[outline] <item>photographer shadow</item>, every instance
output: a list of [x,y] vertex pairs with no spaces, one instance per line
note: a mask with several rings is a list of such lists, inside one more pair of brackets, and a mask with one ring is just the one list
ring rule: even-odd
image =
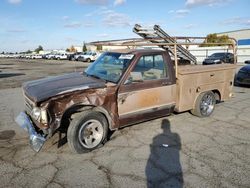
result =
[[182,168],[180,162],[180,156],[179,152],[181,149],[181,141],[180,136],[176,133],[171,132],[169,120],[163,118],[161,126],[164,132],[154,137],[151,145],[150,146],[150,155],[146,167],[145,171],[147,179],[147,187],[151,188],[152,187],[170,187],[179,188],[183,187],[183,175]]

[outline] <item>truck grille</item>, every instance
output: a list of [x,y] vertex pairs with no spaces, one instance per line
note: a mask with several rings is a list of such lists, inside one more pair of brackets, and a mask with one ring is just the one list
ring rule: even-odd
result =
[[26,112],[30,115],[31,115],[32,109],[33,109],[35,105],[28,97],[24,96],[25,108]]

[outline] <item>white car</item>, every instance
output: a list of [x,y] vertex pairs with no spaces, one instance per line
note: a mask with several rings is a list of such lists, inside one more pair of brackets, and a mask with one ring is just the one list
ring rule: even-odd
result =
[[66,53],[61,53],[63,54],[57,54],[55,57],[55,59],[60,60],[64,60],[68,59],[68,57]]
[[34,54],[33,56],[32,54],[32,59],[42,59],[42,55],[40,54]]
[[87,52],[77,52],[74,56],[74,60],[79,61],[77,60],[81,60],[86,53]]
[[49,53],[51,54],[48,54],[44,57],[47,59],[54,59],[55,58],[55,54]]
[[84,57],[80,59],[83,61],[91,62],[96,60],[98,56],[99,55],[95,52],[88,52],[82,56]]
[[27,59],[31,59],[32,58],[32,54],[26,54],[25,57]]

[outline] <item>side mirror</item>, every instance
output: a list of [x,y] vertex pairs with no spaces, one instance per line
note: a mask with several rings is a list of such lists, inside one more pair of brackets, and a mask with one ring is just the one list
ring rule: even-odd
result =
[[250,64],[250,60],[246,60],[245,63],[246,64]]

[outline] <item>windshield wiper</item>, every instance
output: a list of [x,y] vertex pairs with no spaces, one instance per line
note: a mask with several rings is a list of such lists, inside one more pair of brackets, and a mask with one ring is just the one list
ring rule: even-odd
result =
[[95,75],[89,74],[87,75],[93,77],[97,79],[102,79],[100,77]]
[[106,84],[107,82],[108,81],[96,75],[91,74],[87,74],[87,76],[91,76],[92,77],[100,80],[105,81]]

